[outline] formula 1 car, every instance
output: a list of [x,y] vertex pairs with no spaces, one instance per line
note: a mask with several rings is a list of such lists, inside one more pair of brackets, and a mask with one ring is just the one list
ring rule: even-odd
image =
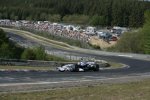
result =
[[94,62],[79,62],[76,64],[67,64],[60,67],[57,67],[57,70],[61,72],[69,71],[70,72],[79,72],[92,71],[99,71],[99,65]]

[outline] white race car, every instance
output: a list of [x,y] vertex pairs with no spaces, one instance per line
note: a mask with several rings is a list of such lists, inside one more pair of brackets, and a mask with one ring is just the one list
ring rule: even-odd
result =
[[67,64],[60,67],[57,67],[57,70],[61,72],[69,71],[70,72],[78,72],[83,71],[81,72],[86,71],[99,71],[99,65],[94,62],[79,62],[76,64]]

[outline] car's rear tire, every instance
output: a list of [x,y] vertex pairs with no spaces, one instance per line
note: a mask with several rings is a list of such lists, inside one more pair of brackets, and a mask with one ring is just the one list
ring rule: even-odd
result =
[[94,69],[94,71],[99,71],[99,65],[97,63]]
[[76,63],[75,66],[74,72],[79,72],[79,67]]

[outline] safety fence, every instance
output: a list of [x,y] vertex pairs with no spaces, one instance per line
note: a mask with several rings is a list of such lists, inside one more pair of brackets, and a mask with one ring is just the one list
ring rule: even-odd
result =
[[46,61],[32,60],[27,60],[13,59],[0,59],[0,65],[13,66],[26,66],[41,67],[54,67],[59,66],[63,64],[71,63],[75,63],[73,62],[64,62],[50,61]]
[[[0,65],[7,66],[24,66],[39,67],[58,67],[65,64],[77,63],[79,61],[65,62],[51,61],[47,61],[33,60],[29,60],[15,59],[0,59]],[[107,62],[103,60],[97,60],[93,58],[93,60],[91,58],[87,59],[89,58],[83,58],[80,60],[84,61],[94,61],[98,63],[100,66],[101,67],[105,67],[109,66],[108,62]]]

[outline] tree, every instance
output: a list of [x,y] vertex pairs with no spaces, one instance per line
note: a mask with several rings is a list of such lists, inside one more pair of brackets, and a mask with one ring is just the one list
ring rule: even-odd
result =
[[130,52],[139,53],[150,54],[150,10],[149,10],[145,12],[145,23],[143,27],[144,28],[139,29],[139,31],[137,32],[132,32],[123,34],[121,38],[118,42],[116,46],[116,48],[118,51],[125,52]]
[[0,58],[4,58],[8,59],[13,57],[13,52],[11,52],[11,47],[10,49],[9,44],[5,43],[3,43],[0,47]]
[[53,15],[49,14],[48,16],[48,20],[52,22],[60,22],[61,18],[62,17],[58,14]]
[[92,17],[90,21],[90,24],[96,26],[100,26],[98,25],[103,26],[105,25],[105,18],[102,16],[100,16],[96,15]]
[[[5,19],[13,19],[18,20],[22,19],[37,20],[50,20],[51,19],[49,15],[60,15],[60,20],[63,21],[64,16],[84,15],[88,16],[88,17],[96,15],[101,16],[103,16],[105,19],[105,25],[107,26],[114,25],[125,26],[138,27],[142,26],[144,19],[144,11],[148,9],[150,9],[150,2],[146,2],[139,0],[70,0],[27,0],[23,1],[19,0],[7,0],[7,2],[4,2],[4,0],[0,0],[0,18]],[[86,24],[88,24],[90,19],[89,19]],[[78,22],[80,22],[83,20],[81,19],[79,20],[82,20]]]
[[41,47],[34,48],[34,52],[36,55],[36,60],[47,60],[47,55],[44,48],[40,46]]
[[8,42],[8,37],[7,39],[6,34],[1,28],[0,30],[0,45],[5,42]]
[[145,12],[145,22],[144,26],[142,30],[142,35],[143,39],[142,43],[143,42],[144,53],[149,54],[150,54],[150,10],[149,10]]
[[8,39],[5,32],[1,29],[0,30],[0,58],[8,58],[6,59],[14,58],[19,59],[23,51],[23,48],[20,47],[15,45],[12,41],[8,41],[10,40]]
[[142,40],[141,33],[139,32],[130,32],[132,33],[128,32],[130,33],[124,33],[120,40],[118,42],[116,46],[117,50],[121,52],[130,52],[139,53],[143,53],[142,41],[140,40]]
[[34,51],[32,49],[28,48],[26,49],[25,49],[21,56],[22,59],[31,60],[35,60],[36,59],[36,55]]
[[45,21],[47,17],[47,14],[45,13],[41,13],[40,16],[40,20],[41,20]]

